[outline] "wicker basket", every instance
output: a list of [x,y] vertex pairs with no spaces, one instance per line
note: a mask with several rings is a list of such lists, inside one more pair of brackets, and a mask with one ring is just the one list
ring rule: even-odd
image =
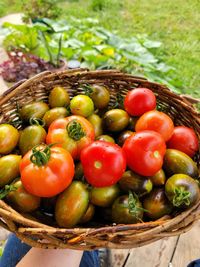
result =
[[[189,209],[179,214],[175,218],[165,217],[153,222],[149,222],[125,225],[113,225],[100,227],[64,229],[51,227],[17,212],[3,201],[0,201],[0,225],[14,233],[22,240],[26,243],[34,247],[45,248],[68,248],[82,250],[89,250],[103,247],[112,248],[132,248],[142,246],[165,237],[177,235],[188,231],[200,216],[200,201]],[[0,123],[12,121],[17,119],[16,111],[17,107],[16,102],[20,107],[25,104],[38,100],[46,101],[50,91],[54,86],[59,85],[67,89],[70,95],[72,96],[81,92],[80,84],[105,84],[110,90],[111,96],[110,105],[115,104],[117,92],[124,95],[131,89],[138,87],[146,87],[152,90],[156,94],[159,107],[171,117],[176,125],[185,125],[193,128],[200,140],[200,114],[194,109],[192,105],[187,99],[172,92],[167,88],[159,84],[150,82],[145,79],[125,74],[115,70],[97,71],[90,71],[83,69],[62,71],[56,73],[46,72],[40,74],[26,81],[22,81],[6,91],[0,99]],[[200,150],[195,157],[195,161],[200,165]],[[18,128],[22,127],[19,124]]]

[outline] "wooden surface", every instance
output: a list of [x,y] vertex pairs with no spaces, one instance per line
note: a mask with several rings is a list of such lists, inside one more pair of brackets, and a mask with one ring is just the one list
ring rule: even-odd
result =
[[109,267],[185,267],[193,260],[200,258],[200,222],[198,222],[190,231],[184,234],[179,237],[174,237],[166,238],[143,247],[129,250],[109,250]]

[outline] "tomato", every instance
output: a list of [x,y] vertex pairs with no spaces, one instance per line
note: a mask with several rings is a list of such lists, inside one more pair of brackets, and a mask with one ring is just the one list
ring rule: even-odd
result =
[[148,195],[144,198],[143,202],[143,206],[146,211],[146,215],[150,218],[155,220],[160,218],[164,216],[165,215],[169,215],[172,211],[173,207],[172,205],[167,198],[165,194],[165,192],[163,188],[158,188],[156,189],[155,189]]
[[18,155],[14,155],[10,154],[11,155],[7,155],[0,158],[0,187],[2,187],[6,185],[7,184],[11,183],[14,179],[18,177],[20,173],[19,170],[19,165],[22,157]]
[[78,95],[74,97],[73,97],[70,103],[70,107],[71,113],[75,115],[79,115],[85,117],[87,117],[91,115],[94,111],[94,104],[91,98],[85,95]]
[[112,221],[115,223],[130,224],[134,223],[141,222],[143,217],[143,210],[142,205],[138,198],[135,194],[129,193],[129,195],[123,195],[117,198],[114,202],[112,206]]
[[63,118],[67,117],[69,115],[69,111],[66,108],[62,107],[56,107],[58,108],[53,108],[47,111],[44,116],[43,118],[44,124],[45,122],[45,127],[48,128],[52,122],[56,120],[56,119]]
[[103,123],[104,127],[107,131],[116,132],[120,131],[126,128],[129,122],[129,116],[126,111],[125,111],[121,109],[113,109],[106,112],[103,118]]
[[190,207],[196,203],[200,198],[200,191],[198,185],[198,184],[194,179],[187,175],[183,174],[175,174],[168,179],[165,185],[165,191],[166,195],[169,200],[175,207],[182,208],[186,208]]
[[81,160],[83,167],[84,175],[89,184],[95,187],[106,187],[118,183],[116,182],[120,179],[126,168],[126,163],[125,156],[121,148],[117,145],[109,142],[100,141],[96,141],[84,148],[81,153]]
[[136,131],[136,132],[146,130],[150,130],[158,132],[160,134],[161,134],[165,141],[168,141],[171,137],[173,133],[174,129],[174,125],[172,119],[167,115],[165,113],[154,110],[155,111],[150,111],[142,115],[138,120],[135,127]]
[[64,88],[60,86],[57,86],[53,88],[50,93],[49,98],[49,104],[51,108],[61,107],[65,107],[69,105],[70,101],[70,100],[69,96],[67,92]]
[[44,115],[49,109],[48,105],[46,103],[39,101],[41,102],[33,102],[26,105],[21,108],[19,112],[21,118],[24,122],[29,123],[29,120],[32,118],[42,119],[42,118]]
[[16,209],[19,211],[24,212],[31,212],[37,209],[40,205],[40,197],[32,195],[26,191],[22,184],[23,183],[19,180],[13,183],[13,184],[17,189],[9,193],[6,198],[9,203]]
[[95,85],[85,85],[83,88],[85,92],[93,101],[96,108],[101,109],[105,108],[109,104],[110,98],[110,94],[108,90],[107,90],[105,86],[101,85],[93,84]]
[[63,149],[58,147],[51,147],[42,145],[42,146],[36,147],[27,153],[23,158],[20,164],[21,180],[26,190],[31,194],[42,197],[51,197],[57,195],[70,185],[71,182],[74,175],[74,163],[70,153]]
[[115,143],[114,137],[113,139],[111,136],[107,135],[101,135],[97,137],[96,140],[109,142],[114,143]]
[[135,133],[129,130],[125,130],[127,131],[123,131],[119,136],[117,139],[117,142],[119,146],[123,146],[124,143],[126,139],[132,135],[133,134]]
[[64,227],[69,228],[75,226],[81,219],[87,210],[88,209],[89,199],[89,193],[85,184],[84,184],[79,181],[74,181],[65,191],[60,194],[57,200],[55,210],[55,217],[57,222],[60,227]]
[[95,137],[97,137],[103,134],[103,130],[102,119],[100,118],[101,117],[95,114],[90,115],[87,119],[92,125],[93,125],[95,133]]
[[116,184],[111,186],[105,187],[93,187],[90,192],[90,202],[95,205],[97,206],[104,207],[108,207],[112,205],[115,199],[119,196],[120,193],[119,186]]
[[139,116],[143,114],[148,111],[153,110],[156,108],[156,98],[153,92],[150,90],[146,88],[138,88],[130,91],[128,93],[125,98],[124,103],[125,110],[132,116]]
[[199,144],[197,136],[192,128],[190,128],[183,126],[178,126],[174,128],[173,134],[167,143],[167,147],[170,148],[179,150],[183,152],[191,157],[193,157],[196,152],[197,152],[199,148]]
[[56,146],[62,147],[70,152],[70,153],[74,159],[78,159],[80,155],[81,150],[86,146],[88,145],[94,140],[95,136],[94,128],[90,122],[84,118],[80,116],[70,116],[65,118],[56,120],[50,125],[47,136],[46,141],[47,144],[56,144]]
[[47,135],[46,132],[42,126],[38,125],[33,125],[26,127],[21,133],[19,141],[19,146],[21,154],[24,155],[31,149],[35,146],[41,144],[45,142],[46,136]]
[[164,171],[162,170],[164,169],[160,169],[159,171],[152,176],[149,177],[153,184],[153,185],[157,186],[161,186],[165,184],[166,180],[166,176]]
[[95,212],[95,207],[94,205],[90,203],[85,213],[79,222],[79,223],[83,224],[81,223],[86,223],[90,221],[93,217]]
[[126,156],[127,164],[130,168],[130,169],[139,174],[145,176],[151,176],[161,169],[163,162],[163,158],[166,150],[166,146],[164,140],[160,134],[153,131],[142,131],[130,136],[125,142],[122,148]]
[[0,127],[0,154],[8,154],[14,149],[18,142],[19,137],[19,133],[18,130],[11,125],[7,124],[1,124]]

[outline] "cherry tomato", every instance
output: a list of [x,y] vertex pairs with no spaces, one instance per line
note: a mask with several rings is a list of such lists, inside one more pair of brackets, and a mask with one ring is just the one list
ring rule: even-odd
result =
[[13,207],[22,212],[31,212],[37,209],[40,205],[40,197],[32,195],[26,191],[20,180],[17,181],[12,184],[16,187],[16,190],[12,191],[8,194],[6,198],[7,200]]
[[144,198],[143,202],[143,206],[146,211],[147,209],[146,215],[150,218],[155,220],[160,218],[165,215],[169,215],[172,211],[173,207],[172,205],[167,198],[165,194],[165,192],[163,188],[158,188],[156,189],[155,189],[148,195]]
[[139,174],[145,176],[151,176],[161,169],[163,162],[163,158],[166,150],[166,146],[164,140],[160,134],[153,131],[142,131],[130,136],[125,142],[122,148],[126,156],[127,164],[130,168],[130,169]]
[[70,101],[70,100],[69,96],[67,92],[64,88],[60,86],[55,86],[57,87],[54,87],[50,93],[49,98],[49,104],[51,108],[61,107],[65,107],[69,105]]
[[167,115],[165,113],[154,110],[155,111],[151,111],[147,112],[140,117],[137,122],[136,125],[135,130],[136,128],[136,132],[146,130],[150,130],[158,132],[160,134],[161,134],[165,141],[168,141],[172,135],[173,134],[174,126],[172,119]]
[[51,197],[57,195],[70,185],[71,182],[74,175],[74,163],[72,158],[69,152],[68,153],[65,149],[58,147],[40,146],[33,149],[26,154],[21,161],[20,166],[21,180],[26,190],[31,194],[42,197]]
[[117,145],[109,142],[100,141],[96,141],[84,148],[81,153],[81,160],[83,167],[84,175],[86,179],[89,183],[95,187],[106,187],[118,183],[116,182],[120,179],[126,168],[126,163],[125,156],[121,148]]
[[179,150],[183,152],[191,157],[193,157],[196,152],[197,152],[199,148],[199,144],[197,136],[192,128],[190,128],[183,126],[178,126],[174,128],[173,134],[167,143],[167,147],[170,148]]
[[11,125],[7,124],[1,124],[0,127],[0,154],[8,154],[14,149],[18,142],[19,137],[19,133],[18,130]]
[[187,175],[183,174],[175,174],[168,179],[165,185],[165,193],[170,202],[176,207],[181,208],[186,208],[190,207],[196,203],[200,198],[200,192],[198,184],[193,178]]
[[101,135],[97,137],[96,140],[109,142],[114,143],[115,143],[114,137],[113,139],[111,136],[107,135]]
[[103,130],[102,119],[100,118],[101,117],[95,114],[90,115],[87,119],[92,125],[93,125],[95,133],[95,137],[97,137],[103,134]]
[[105,129],[112,132],[118,132],[126,128],[129,122],[129,116],[126,111],[125,111],[121,109],[113,109],[106,112],[103,118],[103,124]]
[[48,128],[52,122],[56,120],[56,119],[63,118],[67,117],[69,115],[69,111],[64,107],[56,107],[58,108],[53,108],[47,111],[44,116],[43,118],[44,124],[45,122],[45,127]]
[[163,170],[164,169],[160,169],[155,175],[149,177],[153,184],[153,185],[157,186],[161,186],[165,184],[166,180],[166,176]]
[[34,102],[27,104],[20,109],[19,113],[21,118],[24,122],[29,123],[29,120],[32,118],[42,119],[42,118],[44,115],[49,109],[48,105],[45,103],[41,101],[39,102]]
[[156,108],[156,98],[153,92],[150,90],[146,88],[139,88],[129,91],[125,98],[124,103],[125,110],[131,115],[134,116],[139,116],[143,114],[148,111],[153,110]]
[[95,136],[94,128],[90,122],[84,118],[80,116],[70,116],[65,118],[56,120],[50,125],[47,136],[46,141],[47,145],[48,144],[56,143],[56,146],[62,147],[70,152],[70,153],[74,159],[78,159],[80,155],[81,150],[86,146],[88,145],[94,140]]
[[91,115],[94,111],[94,104],[91,98],[85,95],[78,95],[74,97],[73,97],[70,103],[70,107],[71,113],[75,115],[79,115],[85,117],[87,117]]
[[135,133],[129,130],[125,130],[127,131],[123,131],[119,136],[117,139],[117,142],[119,146],[123,146],[124,143],[126,139],[132,135],[133,134]]

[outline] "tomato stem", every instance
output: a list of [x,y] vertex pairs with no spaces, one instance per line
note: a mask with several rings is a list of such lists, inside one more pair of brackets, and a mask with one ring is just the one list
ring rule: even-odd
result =
[[41,147],[43,148],[38,149],[38,146],[34,147],[32,150],[32,154],[30,158],[31,162],[36,165],[40,167],[45,165],[47,164],[49,160],[51,155],[51,151],[50,149],[52,145],[48,145],[50,146]]
[[138,216],[138,212],[140,211],[142,211],[149,212],[143,208],[138,206],[138,202],[139,200],[137,195],[133,192],[133,194],[130,190],[129,192],[128,203],[129,213],[135,216],[138,220],[142,221]]
[[85,133],[80,123],[76,120],[72,120],[72,121],[68,123],[67,128],[68,133],[69,137],[75,140],[76,141],[80,140],[81,138],[85,136]]
[[38,118],[30,118],[29,122],[31,126],[32,125],[35,125],[44,127],[45,125],[45,123],[42,119]]
[[85,95],[90,96],[93,92],[93,90],[91,86],[92,85],[86,84],[82,86],[83,91],[84,89]]
[[16,186],[12,185],[5,185],[5,187],[4,188],[0,190],[0,200],[7,196],[11,191],[14,191],[18,188]]
[[185,190],[185,189],[181,187],[182,188],[175,188],[174,191],[173,203],[174,206],[178,207],[185,204],[187,206],[189,206],[191,204],[190,199],[191,194],[190,192]]

